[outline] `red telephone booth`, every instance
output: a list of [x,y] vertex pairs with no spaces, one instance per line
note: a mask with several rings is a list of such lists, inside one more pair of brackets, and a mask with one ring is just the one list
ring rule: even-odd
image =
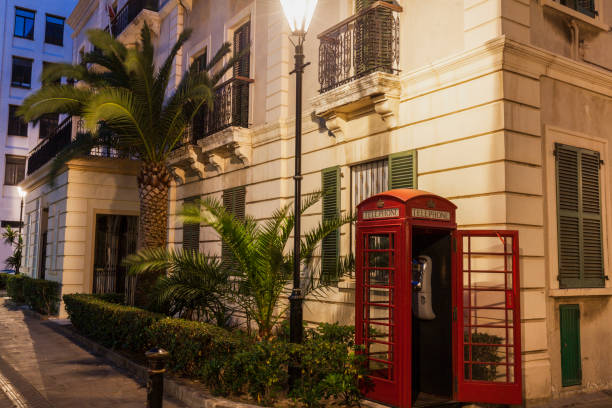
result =
[[454,204],[444,198],[419,190],[399,189],[385,192],[366,199],[359,205],[356,235],[356,342],[364,346],[370,375],[364,383],[366,398],[396,407],[438,406],[448,401],[518,404],[522,402],[521,358],[520,334],[518,232],[505,230],[493,231],[478,230],[462,231],[456,229]]

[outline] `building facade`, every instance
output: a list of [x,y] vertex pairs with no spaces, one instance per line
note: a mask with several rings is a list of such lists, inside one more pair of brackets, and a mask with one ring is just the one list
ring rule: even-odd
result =
[[[20,199],[17,186],[25,175],[26,160],[28,153],[54,130],[58,123],[58,117],[49,116],[35,125],[24,123],[14,113],[27,95],[40,87],[40,78],[43,68],[47,64],[71,61],[72,53],[71,28],[65,24],[65,19],[69,16],[77,2],[76,0],[41,2],[26,0],[5,0],[0,3],[0,14],[5,22],[2,39],[0,95],[0,116],[2,125],[0,129],[0,167],[2,196],[0,198],[0,220],[2,229],[7,226],[18,227],[20,219]],[[11,253],[11,248],[3,243],[0,246],[0,260],[2,264]]]
[[[355,0],[320,0],[304,46],[308,65],[304,80],[303,153],[303,191],[335,191],[303,216],[303,229],[339,213],[353,213],[360,201],[390,188],[418,188],[448,199],[457,206],[457,224],[463,229],[502,229],[519,230],[522,370],[524,400],[555,398],[569,393],[612,388],[612,366],[608,352],[611,334],[610,230],[609,147],[612,107],[612,7],[605,0],[447,0],[378,2]],[[144,21],[153,28],[160,60],[185,27],[194,32],[174,63],[174,85],[193,62],[209,61],[223,42],[231,42],[234,50],[251,49],[217,89],[213,113],[200,118],[187,142],[175,151],[169,162],[175,177],[170,200],[169,244],[176,248],[187,247],[228,257],[216,234],[206,227],[184,226],[177,214],[185,201],[213,195],[234,212],[264,218],[293,199],[294,111],[293,48],[279,2],[270,0],[169,0],[150,5],[135,1],[114,3],[80,0],[68,22],[75,29],[73,59],[77,62],[80,49],[89,50],[84,31],[89,27],[108,28],[125,43],[134,43]],[[325,298],[306,301],[305,318],[309,321],[355,322],[355,279],[345,278]],[[72,215],[70,204],[59,213],[60,229],[78,225],[82,252],[92,254],[98,201],[94,200]],[[94,291],[94,256],[65,251],[58,240],[55,255],[74,263],[63,290]],[[354,251],[355,231],[348,225],[322,244],[320,267],[333,269],[338,259]],[[44,213],[44,204],[28,197],[30,249],[41,233],[35,212]],[[135,183],[126,177],[122,183],[127,198]],[[132,203],[115,214],[134,215]],[[118,186],[104,201],[112,207]],[[97,191],[92,177],[86,177],[89,190]],[[31,190],[36,183],[34,176],[23,183]],[[30,268],[34,255],[30,251],[25,264]],[[69,169],[65,187],[72,189]]]

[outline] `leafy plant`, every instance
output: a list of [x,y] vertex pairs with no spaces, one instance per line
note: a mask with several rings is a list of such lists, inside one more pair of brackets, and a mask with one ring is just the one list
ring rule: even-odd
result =
[[13,252],[5,261],[6,267],[9,268],[14,269],[16,274],[20,274],[20,268],[22,260],[23,241],[22,236],[9,225],[2,234],[3,239],[5,244],[14,247]]
[[[498,363],[502,361],[502,357],[498,353],[498,345],[502,345],[502,338],[498,336],[485,333],[472,333],[471,338],[471,343],[477,343],[471,346],[471,359],[470,356],[470,349],[466,347],[464,353],[464,360],[483,363],[487,362],[492,363]],[[465,378],[469,379],[491,381],[495,380],[497,375],[497,364],[471,364],[465,366]],[[464,337],[467,345],[470,336],[466,333]],[[471,377],[470,374],[470,365],[471,367]]]
[[[280,304],[281,295],[288,296],[288,286],[293,266],[293,251],[286,250],[294,225],[294,215],[291,209],[291,204],[284,206],[274,212],[271,217],[259,223],[249,215],[243,220],[228,212],[219,200],[209,197],[194,206],[187,206],[184,210],[183,215],[186,222],[202,223],[211,227],[218,233],[224,243],[229,247],[238,266],[237,270],[232,271],[236,276],[236,285],[233,300],[249,319],[257,325],[259,339],[270,339],[274,328],[285,315],[286,307]],[[344,216],[321,222],[311,230],[304,233],[301,240],[300,259],[303,266],[303,294],[317,293],[328,287],[347,271],[342,268],[337,268],[337,277],[321,279],[319,268],[315,268],[316,250],[323,238],[343,225],[352,221],[351,216]],[[323,193],[317,192],[305,196],[302,203],[302,212],[306,211],[321,199]]]
[[213,322],[222,327],[227,326],[229,322],[230,310],[226,305],[229,300],[229,272],[222,267],[218,259],[194,251],[153,249],[146,249],[136,254],[128,257],[124,263],[130,267],[131,272],[140,274],[163,270],[167,271],[166,275],[161,275],[154,287],[151,296],[153,310],[163,313],[169,316],[176,316],[191,320],[203,320],[209,322]]
[[23,285],[24,281],[27,277],[23,275],[13,275],[8,277],[7,282],[7,293],[10,298],[17,302],[21,303],[25,303],[25,299],[23,289]]

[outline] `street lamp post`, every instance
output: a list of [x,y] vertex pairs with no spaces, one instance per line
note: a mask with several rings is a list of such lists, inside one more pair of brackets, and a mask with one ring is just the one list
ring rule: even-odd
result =
[[[302,100],[302,80],[304,69],[309,63],[304,63],[303,45],[305,40],[305,36],[311,21],[317,4],[317,0],[280,0],[291,30],[292,36],[296,37],[295,50],[295,66],[293,72],[296,76],[296,106],[295,129],[295,165],[294,182],[295,186],[294,199],[294,213],[295,217],[294,228],[293,290],[289,298],[290,304],[290,342],[295,343],[301,343],[303,339],[303,322],[302,309],[303,297],[300,280],[300,269],[301,197],[301,164]],[[299,375],[294,366],[290,371],[290,377],[294,380]]]
[[[20,213],[18,233],[18,239],[17,244],[21,246],[22,238],[22,231],[23,217],[24,199],[27,193],[27,192],[20,187],[18,187],[18,191],[20,198]],[[20,273],[21,258],[18,264],[17,264],[15,273],[18,274]],[[20,254],[21,257],[21,251],[19,254]]]

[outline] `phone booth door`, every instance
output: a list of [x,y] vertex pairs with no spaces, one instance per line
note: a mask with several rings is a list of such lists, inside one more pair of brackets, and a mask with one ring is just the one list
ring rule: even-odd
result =
[[454,264],[455,272],[455,301],[457,310],[454,328],[456,389],[454,398],[459,401],[501,404],[522,404],[522,398],[520,313],[519,246],[517,231],[484,231],[480,230],[464,231],[455,232],[456,247]]
[[364,346],[369,372],[370,399],[396,406],[399,402],[410,397],[405,393],[410,392],[398,383],[404,378],[406,366],[405,356],[402,350],[405,346],[398,345],[398,339],[408,337],[403,333],[399,333],[402,328],[410,327],[410,311],[405,308],[410,308],[411,300],[397,295],[401,293],[411,293],[405,289],[408,284],[405,269],[404,254],[406,249],[405,222],[399,220],[386,225],[358,228],[356,245],[363,250],[357,252],[356,260],[361,278],[356,282],[356,290],[363,295],[356,297],[356,310],[363,312],[356,314],[356,342]]

